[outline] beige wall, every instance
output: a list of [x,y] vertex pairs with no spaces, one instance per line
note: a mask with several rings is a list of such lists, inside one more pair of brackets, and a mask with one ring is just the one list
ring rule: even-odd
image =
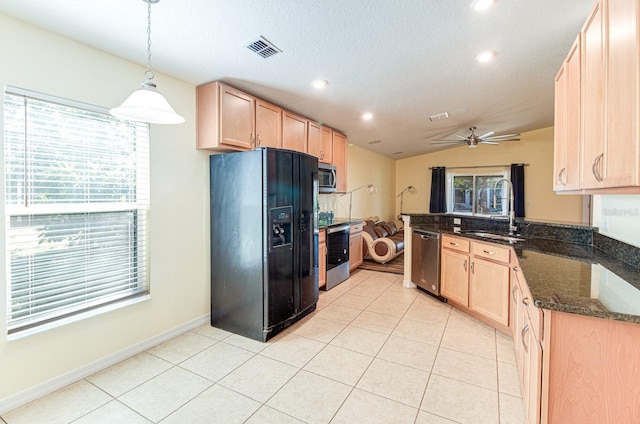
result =
[[[352,218],[363,218],[375,215],[384,220],[390,220],[394,218],[395,161],[381,155],[363,149],[352,144],[348,148],[347,181],[349,191],[362,186],[373,184],[377,191],[370,195],[365,187],[352,193]],[[336,218],[348,218],[349,208],[349,195],[320,195],[320,206],[322,210],[325,202],[329,209],[334,211]]]
[[[519,163],[527,163],[531,166],[525,167],[525,201],[526,219],[534,220],[577,223],[582,221],[582,195],[556,195],[552,188],[553,176],[553,127],[522,133],[521,141],[507,142],[497,145],[480,145],[474,149],[464,146],[410,158],[398,160],[396,164],[396,189],[398,193],[409,184],[417,187],[414,193],[404,193],[404,213],[428,213],[431,182],[431,171],[427,168],[437,166],[455,167]],[[399,201],[395,209],[399,212]]]
[[[5,283],[6,255],[4,243],[0,243],[0,269],[3,273],[0,286],[0,404],[19,393],[59,376],[72,375],[83,367],[186,324],[204,319],[209,311],[209,256],[208,153],[195,150],[195,86],[156,73],[156,80],[160,90],[170,101],[173,107],[186,118],[186,123],[174,126],[151,125],[150,145],[151,208],[150,217],[150,270],[151,300],[143,302],[16,340],[6,341],[6,290]],[[0,67],[0,86],[11,85],[106,107],[120,104],[142,81],[145,68],[4,16],[0,14],[0,51],[5,59]],[[4,224],[0,225],[0,239],[4,239]],[[0,214],[4,215],[3,202],[0,202]],[[0,118],[0,135],[4,124]]]

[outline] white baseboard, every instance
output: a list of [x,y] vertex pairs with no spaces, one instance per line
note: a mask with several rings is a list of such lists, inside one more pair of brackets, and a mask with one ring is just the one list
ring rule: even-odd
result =
[[93,374],[99,371],[138,354],[199,326],[210,322],[210,313],[187,322],[113,354],[74,370],[56,377],[11,396],[0,399],[0,415],[4,414],[16,408]]

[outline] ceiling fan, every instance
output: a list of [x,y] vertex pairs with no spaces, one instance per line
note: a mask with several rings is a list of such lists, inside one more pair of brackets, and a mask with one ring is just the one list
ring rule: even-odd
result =
[[518,133],[499,135],[494,135],[495,131],[491,131],[485,134],[478,136],[475,134],[476,126],[468,128],[472,133],[466,137],[455,134],[462,140],[436,140],[429,144],[462,144],[466,143],[471,148],[475,147],[479,144],[491,144],[496,145],[500,142],[509,141],[519,141],[520,134]]

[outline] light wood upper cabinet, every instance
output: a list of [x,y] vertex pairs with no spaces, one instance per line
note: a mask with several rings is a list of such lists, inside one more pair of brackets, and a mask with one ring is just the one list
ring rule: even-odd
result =
[[323,163],[332,164],[333,162],[333,132],[329,127],[321,127],[322,132],[321,137],[321,156],[319,156],[319,161]]
[[255,98],[247,94],[218,82],[198,86],[196,91],[197,103],[197,149],[242,150],[253,150],[255,139]]
[[315,123],[311,121],[307,121],[307,153],[311,155],[316,156],[320,162],[322,151],[322,126]]
[[580,189],[580,155],[581,105],[580,101],[581,87],[581,39],[579,35],[564,63],[557,75],[555,81],[555,112],[554,145],[554,190],[558,191]]
[[317,157],[320,163],[324,163],[331,164],[333,156],[332,133],[331,129],[323,126],[312,121],[308,121],[308,141],[307,145],[309,154]]
[[347,149],[348,145],[346,136],[333,130],[332,134],[333,156],[333,164],[336,168],[337,179],[336,190],[338,192],[347,192]]
[[300,116],[284,110],[282,124],[282,148],[292,150],[307,153],[307,120]]
[[256,147],[271,147],[282,148],[282,109],[279,107],[259,99],[256,99],[255,106],[255,121],[256,143]]
[[597,3],[582,31],[582,123],[582,166],[580,188],[590,189],[602,187],[602,181],[598,180],[597,168],[604,154],[604,141],[605,137],[604,124],[604,105],[605,47],[603,13],[601,4]]
[[[580,34],[581,80],[579,93],[569,80],[562,79],[571,73],[571,63],[565,62],[559,73],[556,88],[556,114],[556,129],[559,137],[571,142],[571,117],[561,115],[572,111],[572,99],[579,95],[581,107],[580,156],[580,184],[575,188],[567,179],[565,184],[558,183],[558,174],[562,169],[562,151],[562,143],[556,139],[557,162],[555,166],[554,187],[557,191],[591,194],[622,193],[640,193],[640,33],[638,24],[639,4],[637,0],[600,0],[595,5]],[[571,163],[569,156],[565,163]],[[565,148],[572,149],[568,143]],[[564,175],[568,175],[568,168]]]

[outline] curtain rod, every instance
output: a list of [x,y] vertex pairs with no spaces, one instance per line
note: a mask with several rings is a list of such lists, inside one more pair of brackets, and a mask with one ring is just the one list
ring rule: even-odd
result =
[[[435,168],[438,169],[438,168],[455,169],[459,169],[480,168],[488,168],[503,167],[507,167],[512,165],[510,164],[506,164],[508,165],[492,165],[472,166],[468,166],[448,167],[429,167],[430,171],[431,170]],[[525,163],[521,164],[515,164],[518,165],[529,166],[529,164],[528,163]]]

